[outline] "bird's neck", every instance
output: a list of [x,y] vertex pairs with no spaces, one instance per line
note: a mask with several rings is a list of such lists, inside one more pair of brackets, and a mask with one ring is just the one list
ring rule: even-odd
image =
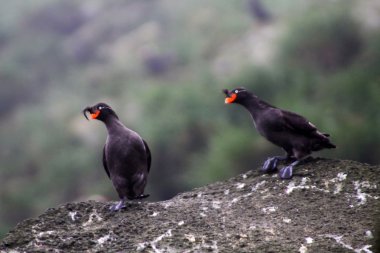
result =
[[241,106],[242,104],[250,113],[254,121],[256,121],[262,111],[271,106],[257,97],[255,96],[251,96],[253,97],[250,97],[241,102]]
[[109,135],[114,134],[121,130],[124,130],[126,128],[123,124],[118,118],[114,117],[111,116],[104,120],[105,125],[108,133]]

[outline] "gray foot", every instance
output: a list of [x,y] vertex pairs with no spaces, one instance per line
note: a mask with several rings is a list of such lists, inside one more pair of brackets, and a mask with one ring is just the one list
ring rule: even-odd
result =
[[276,156],[274,157],[268,158],[264,163],[264,164],[261,170],[262,172],[269,173],[273,172],[277,170],[277,166],[279,161],[285,160],[287,159],[286,157]]
[[109,209],[112,211],[117,211],[126,207],[125,202],[125,200],[121,200],[116,204],[112,205]]
[[293,166],[291,165],[285,167],[280,170],[279,175],[281,179],[291,179],[293,175]]
[[299,162],[300,161],[296,161],[287,166],[282,168],[279,172],[279,177],[282,179],[291,179],[293,175],[293,170],[295,165],[296,166]]

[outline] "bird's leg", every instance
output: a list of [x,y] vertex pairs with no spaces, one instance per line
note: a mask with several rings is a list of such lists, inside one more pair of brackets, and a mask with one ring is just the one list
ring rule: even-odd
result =
[[117,211],[126,207],[126,203],[124,203],[128,200],[126,198],[122,198],[124,199],[121,199],[118,203],[111,206],[110,209],[112,211]]
[[268,158],[264,163],[262,168],[261,171],[267,173],[273,172],[277,170],[277,165],[279,161],[281,161],[289,159],[289,158],[288,154],[287,156],[276,156]]
[[[279,177],[282,179],[291,179],[293,175],[293,171],[294,167],[300,163],[302,161],[303,161],[309,157],[310,153],[311,152],[306,152],[298,150],[293,150],[295,161],[293,160],[294,161],[290,164],[280,169],[279,173]],[[292,158],[294,157],[289,157]]]

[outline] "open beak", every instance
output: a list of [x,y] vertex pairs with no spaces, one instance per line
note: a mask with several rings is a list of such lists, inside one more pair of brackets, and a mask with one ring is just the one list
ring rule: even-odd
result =
[[95,113],[91,107],[87,107],[83,109],[83,114],[87,120],[89,120],[87,116],[87,112],[90,113],[92,119],[96,119],[99,115],[100,114],[100,110],[95,110]]
[[96,119],[99,115],[100,114],[100,110],[96,110],[95,113],[91,113],[91,117],[92,119]]
[[87,108],[83,109],[83,114],[87,120],[89,120],[87,116],[87,112],[89,112],[92,116],[92,111],[90,107],[85,107]]
[[226,95],[225,102],[227,104],[233,103],[236,99],[237,98],[237,94],[233,93],[231,93],[226,89],[224,89],[223,92]]
[[87,116],[87,112],[90,113],[92,119],[97,119],[100,114],[101,111],[100,110],[96,110],[94,111],[92,107],[87,107],[83,109],[83,114],[87,120],[89,120]]

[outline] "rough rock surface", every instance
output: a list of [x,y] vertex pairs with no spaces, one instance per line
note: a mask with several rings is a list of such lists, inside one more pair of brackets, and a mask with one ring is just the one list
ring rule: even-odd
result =
[[277,175],[264,175],[257,171],[249,172],[224,182],[219,182],[180,194],[172,199],[160,202],[131,202],[126,209],[115,213],[108,211],[110,203],[93,202],[69,203],[59,207],[49,209],[39,217],[21,222],[0,242],[0,252],[33,252],[37,251],[66,252],[88,251],[93,252],[257,252],[375,252],[372,246],[375,222],[380,213],[377,207],[380,194],[379,175],[380,167],[349,161],[318,159],[308,160],[298,168],[295,177],[291,180],[279,180]]

